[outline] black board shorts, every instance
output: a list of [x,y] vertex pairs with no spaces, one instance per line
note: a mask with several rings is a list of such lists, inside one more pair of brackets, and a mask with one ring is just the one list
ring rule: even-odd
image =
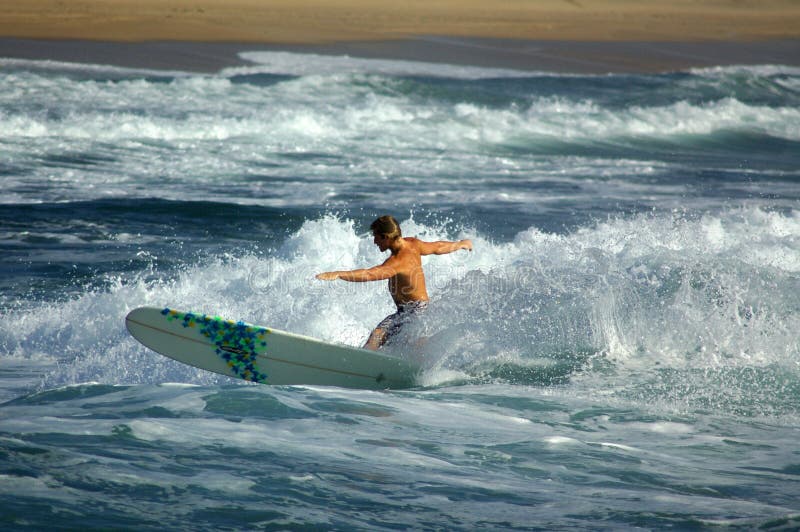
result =
[[383,330],[385,334],[383,342],[387,341],[401,330],[402,326],[409,322],[413,317],[417,316],[425,310],[428,305],[428,301],[415,301],[398,305],[398,311],[395,313],[386,317],[378,324],[376,328]]

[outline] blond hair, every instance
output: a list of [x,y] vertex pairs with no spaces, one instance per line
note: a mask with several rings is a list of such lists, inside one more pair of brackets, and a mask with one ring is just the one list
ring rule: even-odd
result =
[[384,215],[373,221],[370,227],[373,233],[373,234],[382,236],[389,239],[394,240],[402,236],[400,225],[394,217],[390,215]]

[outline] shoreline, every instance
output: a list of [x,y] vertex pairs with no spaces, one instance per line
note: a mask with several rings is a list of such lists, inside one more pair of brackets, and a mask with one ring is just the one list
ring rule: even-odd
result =
[[631,0],[465,0],[407,0],[399,4],[390,0],[172,0],[166,3],[162,0],[27,0],[23,2],[0,0],[0,57],[65,61],[142,68],[216,72],[225,67],[251,64],[238,57],[241,51],[275,50],[369,58],[394,59],[560,73],[601,73],[665,72],[701,67],[753,64],[800,65],[800,3],[796,0],[674,0],[668,3]]
[[750,65],[775,65],[800,66],[800,38],[749,42],[729,41],[562,41],[459,37],[430,35],[398,40],[368,41],[350,41],[328,44],[277,44],[240,42],[155,41],[133,42],[57,39],[0,38],[0,58],[31,60],[43,60],[157,70],[176,70],[199,73],[215,73],[227,67],[245,66],[253,64],[238,55],[243,51],[277,51],[376,59],[417,61],[446,64],[568,74],[593,74],[658,73],[719,66]]

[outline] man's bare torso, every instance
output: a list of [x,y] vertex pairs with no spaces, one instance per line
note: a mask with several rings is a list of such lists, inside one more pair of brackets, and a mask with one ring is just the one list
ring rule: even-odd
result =
[[384,263],[396,272],[388,281],[388,288],[395,303],[398,307],[408,303],[420,301],[428,301],[429,297],[427,293],[419,246],[419,240],[412,237],[403,238],[405,244]]

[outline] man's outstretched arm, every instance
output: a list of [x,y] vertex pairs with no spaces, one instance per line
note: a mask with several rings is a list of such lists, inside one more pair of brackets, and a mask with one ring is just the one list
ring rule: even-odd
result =
[[420,252],[423,255],[427,255],[434,254],[439,255],[451,253],[463,249],[470,251],[472,251],[473,246],[471,240],[467,239],[457,241],[445,241],[427,242],[419,240],[418,239]]
[[396,272],[393,267],[387,266],[385,263],[378,266],[366,269],[361,269],[346,271],[338,271],[324,272],[315,276],[320,280],[343,280],[353,282],[359,282],[376,281],[388,279],[394,276]]

